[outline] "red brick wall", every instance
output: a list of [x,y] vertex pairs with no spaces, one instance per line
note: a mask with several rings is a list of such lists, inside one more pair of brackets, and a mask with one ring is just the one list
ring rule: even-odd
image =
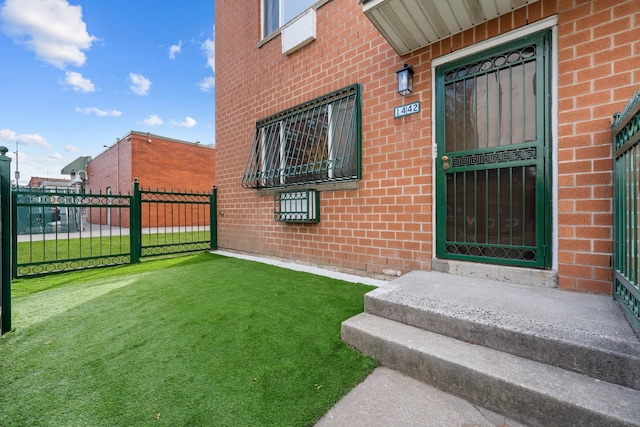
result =
[[[216,63],[216,119],[217,151],[216,182],[219,189],[219,243],[220,247],[381,273],[392,269],[401,272],[431,268],[433,195],[432,180],[431,59],[553,15],[558,15],[559,123],[558,136],[558,258],[559,286],[569,289],[602,292],[611,292],[610,258],[612,247],[610,118],[632,94],[640,79],[640,43],[630,30],[640,24],[640,1],[596,1],[542,0],[400,58],[364,15],[360,4],[351,0],[332,0],[317,11],[317,40],[289,56],[282,55],[280,36],[260,46],[260,2],[240,3],[230,0],[219,0],[216,6]],[[363,177],[357,190],[321,192],[321,223],[314,225],[290,225],[273,222],[273,196],[260,197],[257,191],[241,189],[240,183],[257,120],[352,83],[363,85]],[[414,66],[414,95],[403,98],[396,93],[396,71],[405,63]],[[420,100],[422,113],[393,120],[392,107]]]
[[131,165],[132,163],[131,176],[138,179],[141,187],[154,189],[169,190],[178,190],[194,192],[210,192],[214,184],[215,150],[210,147],[196,144],[183,143],[151,136],[151,142],[149,144],[147,135],[132,134]]
[[[87,172],[88,178],[86,192],[108,194],[108,188],[111,188],[111,194],[117,195],[118,194],[128,195],[132,193],[131,167],[131,141],[126,139],[122,139],[92,160],[87,164]],[[102,209],[91,208],[89,223],[100,224],[107,224],[110,219],[112,226],[129,226],[129,211],[115,208],[111,208],[109,213],[106,208]]]
[[560,286],[569,289],[610,293],[612,274],[610,265],[612,252],[612,149],[610,125],[612,114],[620,110],[640,84],[640,44],[637,29],[640,24],[640,2],[634,1],[559,1],[559,48],[558,53],[559,115],[558,163],[559,173],[559,264]]
[[[114,194],[132,194],[133,179],[137,178],[141,189],[180,191],[196,193],[209,193],[214,185],[215,150],[210,147],[173,140],[150,135],[151,143],[147,134],[131,133],[129,138],[122,139],[90,162],[87,170],[89,177],[87,191],[105,194],[109,186]],[[143,227],[152,226],[162,226],[166,224],[165,218],[177,218],[177,213],[172,216],[171,212],[155,212],[150,216],[146,210],[143,214]],[[112,225],[120,225],[120,211],[112,208],[111,217]],[[128,212],[122,211],[122,226],[128,226],[129,222]],[[99,219],[93,218],[92,222],[106,223],[107,214],[103,211]],[[180,218],[180,225],[190,225],[191,219]],[[202,216],[200,212],[195,212],[198,218]],[[208,210],[205,218],[208,225]],[[96,210],[95,216],[99,216]]]

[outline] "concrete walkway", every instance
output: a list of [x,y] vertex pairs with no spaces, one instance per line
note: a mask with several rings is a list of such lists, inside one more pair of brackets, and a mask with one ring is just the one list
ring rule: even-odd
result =
[[324,276],[355,283],[360,283],[372,286],[380,287],[389,284],[389,280],[376,279],[372,277],[356,275],[305,264],[291,262],[284,260],[274,258],[254,256],[249,254],[220,250],[216,250],[211,252],[219,255],[238,258],[272,265],[293,270]]
[[401,427],[518,427],[523,425],[495,413],[471,404],[466,401],[385,367],[379,367],[375,371],[334,406],[315,426],[320,427]]

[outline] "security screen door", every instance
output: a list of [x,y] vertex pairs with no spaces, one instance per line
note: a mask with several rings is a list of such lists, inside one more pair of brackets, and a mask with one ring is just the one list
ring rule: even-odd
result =
[[464,60],[444,65],[436,70],[436,120],[438,157],[436,161],[437,209],[437,254],[439,258],[542,268],[550,266],[550,146],[549,31],[524,38]]

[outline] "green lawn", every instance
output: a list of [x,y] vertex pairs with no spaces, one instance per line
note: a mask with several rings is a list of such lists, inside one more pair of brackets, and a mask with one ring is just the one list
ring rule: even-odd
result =
[[14,281],[14,330],[0,341],[0,426],[311,426],[336,402],[375,368],[375,361],[356,352],[340,340],[340,322],[363,310],[363,296],[371,287],[207,253],[132,265]]

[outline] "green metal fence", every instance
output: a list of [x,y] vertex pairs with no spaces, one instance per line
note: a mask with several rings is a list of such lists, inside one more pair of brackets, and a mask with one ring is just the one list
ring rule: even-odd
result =
[[12,277],[22,277],[139,262],[143,258],[207,250],[216,248],[215,189],[209,193],[199,193],[175,191],[142,190],[135,181],[132,195],[96,194],[82,194],[57,191],[18,189],[12,192],[12,206],[13,216],[12,233],[14,250],[12,254]]
[[622,112],[615,115],[612,127],[614,150],[614,276],[614,297],[635,327],[640,331],[640,286],[639,279],[640,227],[640,123],[640,93],[633,96],[629,103]]
[[127,195],[78,194],[61,191],[46,191],[21,188],[12,192],[13,226],[13,278],[129,263],[131,259],[130,230],[121,223],[129,214],[132,196]]
[[180,253],[208,250],[216,247],[215,235],[212,231],[211,224],[215,224],[215,189],[210,193],[179,191],[167,191],[138,189],[138,183],[134,181],[134,203],[132,207],[132,217],[140,226],[136,227],[140,234],[135,240],[140,242],[140,249],[135,251],[137,257],[152,257]]

